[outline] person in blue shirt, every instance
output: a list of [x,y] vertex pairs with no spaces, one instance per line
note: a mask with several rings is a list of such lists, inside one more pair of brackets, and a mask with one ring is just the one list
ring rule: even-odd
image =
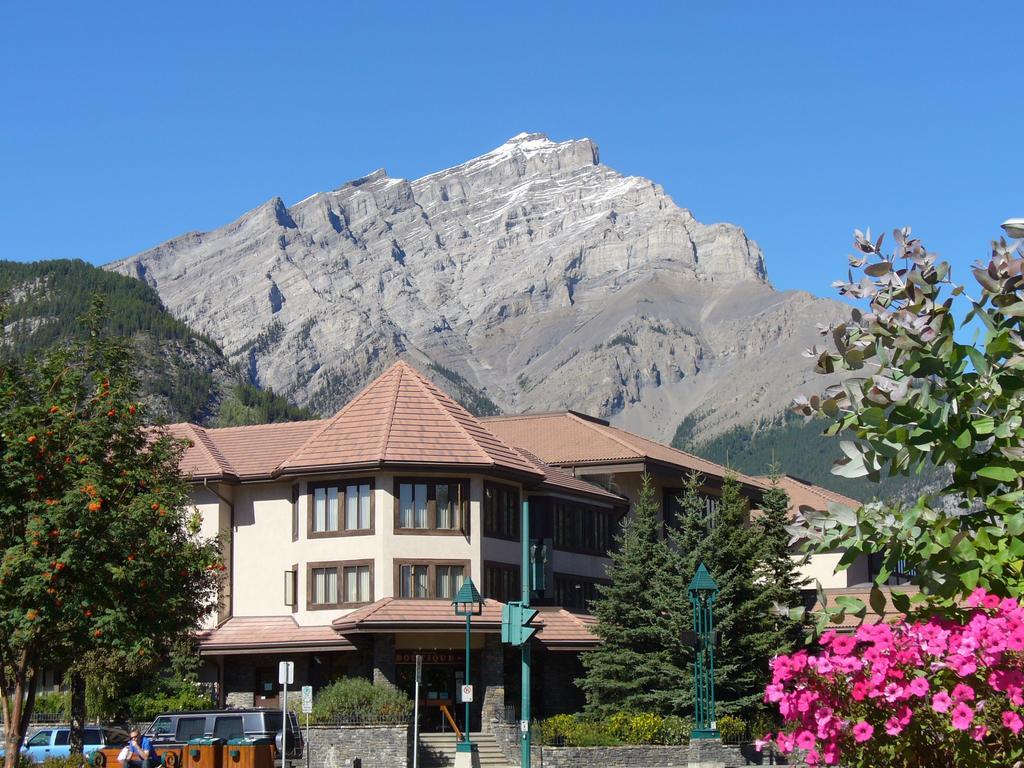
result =
[[155,750],[150,739],[141,735],[137,728],[133,728],[130,733],[130,739],[127,746],[128,752],[127,759],[121,764],[126,768],[150,768],[159,765]]

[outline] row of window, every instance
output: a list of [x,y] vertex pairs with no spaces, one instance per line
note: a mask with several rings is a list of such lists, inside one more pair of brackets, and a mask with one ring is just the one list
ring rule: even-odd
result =
[[604,510],[558,499],[551,499],[549,505],[553,529],[553,544],[556,549],[580,552],[605,556],[611,548],[610,514]]
[[[352,607],[374,602],[373,560],[348,562],[310,563],[308,567],[308,593],[307,606],[308,610]],[[469,570],[468,561],[395,562],[396,592],[398,597],[408,599],[454,599]],[[485,598],[508,602],[520,599],[520,570],[518,565],[499,563],[484,563],[482,594]],[[578,576],[556,574],[554,581],[555,604],[578,610],[589,610],[590,601],[596,599],[601,581]],[[297,607],[296,570],[286,572],[285,603]]]
[[[469,486],[466,480],[412,479],[397,479],[395,483],[395,533],[427,533],[466,535],[469,528]],[[310,483],[308,491],[307,530],[310,538],[374,533],[374,481],[366,479],[334,483]],[[485,482],[483,511],[484,535],[503,538],[519,539],[519,491],[515,487]],[[301,508],[297,484],[292,490],[292,540],[298,540],[300,532]]]
[[[374,600],[373,561],[310,563],[308,567],[307,609],[318,609],[348,607],[370,603]],[[396,562],[396,589],[399,597],[417,599],[453,599],[462,585],[468,568],[468,561]],[[297,567],[285,573],[285,604],[297,608]]]

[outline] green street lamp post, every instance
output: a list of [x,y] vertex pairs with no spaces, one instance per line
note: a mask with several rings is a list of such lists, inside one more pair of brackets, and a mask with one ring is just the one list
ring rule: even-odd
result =
[[718,588],[705,566],[701,563],[687,589],[693,612],[694,677],[695,693],[695,727],[690,738],[694,740],[719,738],[715,713],[714,658],[716,634],[714,628],[712,608],[718,593]]
[[[452,603],[455,614],[466,618],[465,643],[465,672],[464,685],[470,686],[470,656],[471,634],[471,619],[473,615],[481,616],[484,601],[471,579],[466,577]],[[470,704],[472,699],[464,697],[465,706],[464,739],[456,745],[457,758],[463,754],[468,755],[471,764],[473,747],[470,738]],[[463,762],[457,759],[457,765]]]

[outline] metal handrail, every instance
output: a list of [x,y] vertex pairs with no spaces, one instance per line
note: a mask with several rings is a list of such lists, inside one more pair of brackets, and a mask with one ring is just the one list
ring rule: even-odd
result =
[[463,737],[462,733],[458,727],[447,705],[443,704],[439,707],[448,721],[456,735],[458,741],[462,741]]

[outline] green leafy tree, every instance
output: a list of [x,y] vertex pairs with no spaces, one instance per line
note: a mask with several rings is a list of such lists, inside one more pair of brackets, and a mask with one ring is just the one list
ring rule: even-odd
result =
[[[760,709],[765,685],[769,678],[769,662],[775,655],[789,651],[799,632],[799,622],[789,618],[788,609],[799,605],[799,590],[789,591],[768,583],[769,574],[776,572],[789,584],[793,583],[793,563],[786,564],[774,549],[779,542],[766,534],[766,527],[750,520],[750,501],[742,495],[739,483],[733,478],[725,478],[715,512],[709,515],[706,496],[702,492],[703,478],[696,472],[686,479],[680,501],[681,511],[677,526],[670,531],[672,565],[668,570],[674,583],[671,588],[679,629],[692,629],[692,619],[685,589],[702,561],[720,588],[714,607],[714,620],[721,639],[715,658],[716,699],[720,713],[751,713]],[[676,708],[692,707],[692,690],[687,686],[677,691]],[[688,663],[692,656],[688,649],[680,655],[678,664]],[[783,499],[776,497],[774,503],[781,504]],[[775,604],[784,601],[781,611]]]
[[[47,667],[68,665],[94,652],[141,659],[160,655],[163,638],[190,631],[215,604],[219,564],[219,542],[201,537],[199,515],[190,503],[188,483],[177,470],[183,444],[146,425],[137,397],[131,358],[123,344],[103,337],[103,303],[96,301],[85,320],[90,332],[82,343],[55,347],[38,358],[6,359],[0,366],[0,637],[0,698],[4,712],[5,768],[13,768],[29,722],[39,673]],[[73,723],[81,718],[72,702]]]
[[685,668],[678,666],[678,622],[671,614],[670,601],[679,598],[666,592],[670,556],[663,538],[654,488],[649,477],[644,475],[639,495],[616,540],[616,547],[611,553],[610,584],[601,587],[592,608],[597,619],[595,631],[603,643],[582,657],[586,676],[577,682],[585,692],[587,713],[604,717],[619,710],[669,714],[675,707],[675,699],[686,678]]
[[[838,283],[840,294],[864,302],[847,323],[822,330],[830,345],[811,351],[817,373],[846,372],[849,378],[818,396],[798,398],[794,409],[807,417],[822,416],[830,422],[825,433],[845,437],[833,472],[849,477],[916,474],[933,465],[950,471],[951,481],[937,494],[924,494],[911,504],[868,503],[856,511],[834,506],[828,513],[804,515],[791,532],[808,540],[811,551],[845,549],[840,568],[872,552],[886,555],[876,582],[883,584],[900,562],[915,570],[922,603],[945,608],[979,585],[1004,597],[1024,595],[1024,338],[1024,258],[1003,240],[994,243],[987,263],[975,263],[975,296],[951,280],[950,265],[927,250],[908,228],[894,231],[895,250],[886,255],[881,239],[857,232],[849,282]],[[848,612],[864,615],[866,606],[849,598],[822,613],[820,627]],[[884,610],[887,596],[876,588],[869,601],[874,611]],[[891,598],[900,611],[913,607],[905,595]],[[978,328],[983,336],[976,344],[966,342]],[[950,501],[959,508],[956,515],[949,512]]]

